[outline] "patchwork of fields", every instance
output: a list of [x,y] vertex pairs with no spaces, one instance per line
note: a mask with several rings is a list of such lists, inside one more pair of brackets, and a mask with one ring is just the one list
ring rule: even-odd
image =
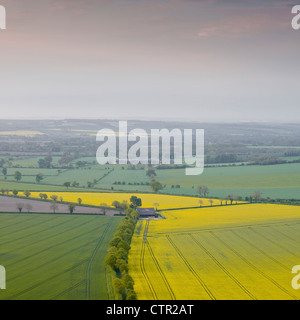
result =
[[62,215],[14,214],[0,214],[0,264],[5,266],[7,274],[7,290],[0,290],[0,300],[34,300],[38,299],[47,300],[84,300],[115,299],[114,294],[107,282],[111,276],[104,263],[108,245],[120,221],[120,218],[103,216]]
[[299,264],[300,258],[300,212],[298,207],[271,205],[245,205],[241,206],[194,209],[168,212],[163,213],[168,219],[156,221],[139,221],[133,240],[130,256],[130,269],[136,284],[135,289],[139,299],[245,299],[300,299],[300,292],[295,290],[291,286],[292,277],[291,272],[293,266]]
[[[97,193],[87,192],[83,193],[69,192],[57,192],[54,194],[59,197],[63,197],[64,201],[69,202],[76,202],[79,197],[82,199],[82,204],[98,206],[101,204],[107,204],[109,207],[115,199],[120,202],[125,201],[129,202],[132,195],[134,195],[142,199],[142,207],[157,207],[157,209],[169,209],[176,208],[195,207],[199,207],[199,198],[195,197],[188,197],[167,195],[155,194],[144,194],[122,193]],[[202,206],[210,206],[209,199],[202,199],[203,203]],[[35,198],[39,198],[39,192],[32,192],[31,197]],[[215,199],[212,205],[220,205],[220,200]],[[45,192],[48,194],[49,198],[53,193],[49,193]]]
[[[178,195],[197,195],[197,186],[204,185],[208,187],[210,196],[215,197],[225,197],[231,194],[245,197],[250,195],[259,190],[264,198],[298,199],[300,190],[300,163],[289,163],[291,164],[269,165],[254,165],[215,167],[205,168],[204,173],[199,176],[185,176],[185,169],[172,169],[156,170],[156,179],[160,181],[164,186],[163,193]],[[6,186],[10,189],[25,190],[23,189],[36,190],[36,175],[40,173],[43,175],[43,180],[38,183],[41,189],[47,191],[51,191],[53,186],[57,186],[57,191],[66,190],[62,185],[66,182],[77,182],[79,188],[88,188],[90,182],[93,186],[89,188],[98,191],[100,190],[138,192],[151,192],[149,185],[151,179],[146,174],[146,170],[142,169],[131,170],[125,165],[111,165],[103,166],[95,165],[95,159],[89,157],[72,160],[69,164],[75,167],[67,169],[46,169],[38,168],[38,163],[39,157],[16,159],[9,162],[12,167],[8,167],[7,180],[0,174],[1,185]],[[14,179],[14,174],[18,169],[22,174],[22,179],[18,184]],[[86,161],[86,167],[76,167],[77,161]],[[53,165],[58,166],[59,157],[53,157]],[[71,190],[80,190],[77,188],[70,188]]]

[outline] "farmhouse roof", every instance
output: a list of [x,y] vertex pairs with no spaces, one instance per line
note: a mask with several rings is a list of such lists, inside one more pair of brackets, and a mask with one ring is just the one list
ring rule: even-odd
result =
[[157,213],[154,208],[137,208],[137,210],[140,216],[156,216],[157,214]]

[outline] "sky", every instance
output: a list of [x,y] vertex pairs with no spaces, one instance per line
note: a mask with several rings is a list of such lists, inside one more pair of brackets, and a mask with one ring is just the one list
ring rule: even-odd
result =
[[109,0],[0,0],[0,4],[6,8],[7,20],[7,30],[0,30],[0,119],[60,119],[69,118],[106,119],[172,120],[212,122],[300,122],[300,67],[300,31],[291,28],[292,15],[291,10],[300,0]]

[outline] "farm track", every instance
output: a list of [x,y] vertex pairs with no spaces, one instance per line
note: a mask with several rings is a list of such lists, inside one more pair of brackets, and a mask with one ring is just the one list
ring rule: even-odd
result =
[[213,261],[217,264],[217,265],[228,277],[234,281],[241,290],[253,300],[257,300],[257,298],[248,291],[248,289],[241,284],[223,265],[204,247],[191,233],[190,235],[189,235],[191,238]]
[[238,234],[234,231],[231,231],[232,235],[233,234],[240,239],[246,243],[251,247],[252,247],[264,255],[287,271],[290,272],[290,268],[289,268],[284,265],[279,261],[260,248],[253,244],[253,243],[246,239],[242,236]]
[[5,244],[10,244],[16,241],[17,241],[28,238],[47,231],[53,228],[55,228],[69,222],[70,221],[65,221],[61,223],[53,226],[53,225],[45,229],[32,233],[28,234],[30,235],[25,235],[25,236],[14,239],[9,241],[3,242],[1,242],[2,246],[3,244],[7,245]]
[[298,233],[300,233],[300,229],[297,229],[292,226],[294,225],[287,224],[287,227],[297,232]]
[[193,268],[188,261],[181,252],[175,244],[169,235],[166,236],[166,237],[175,250],[183,261],[189,270],[194,276],[200,284],[212,301],[217,299],[215,297],[209,289],[204,282]]
[[275,229],[273,230],[277,230],[275,231],[288,239],[293,242],[296,242],[297,245],[299,245],[299,241],[296,240],[283,232]]
[[154,300],[158,300],[158,299],[157,295],[149,278],[145,269],[144,263],[145,249],[145,245],[147,240],[147,236],[149,224],[149,219],[148,221],[147,219],[146,224],[144,231],[142,243],[140,258],[140,265],[141,271],[146,281],[150,291],[152,295]]
[[220,242],[224,245],[237,256],[243,261],[250,267],[254,270],[272,283],[279,289],[283,292],[290,296],[292,298],[296,300],[298,300],[298,297],[292,294],[287,290],[284,288],[271,277],[266,274],[257,267],[242,255],[237,251],[229,245],[223,240],[220,239],[214,232],[210,232],[213,237],[214,237]]
[[58,299],[66,294],[70,293],[71,292],[76,289],[82,285],[87,281],[85,280],[83,280],[73,286],[65,290],[52,298],[48,299],[51,300],[58,300]]
[[250,230],[254,233],[258,235],[272,244],[278,247],[295,257],[299,258],[300,257],[293,252],[288,249],[280,244],[276,243],[263,234],[262,234],[256,230],[252,228],[249,228],[249,230]]
[[37,288],[45,283],[47,283],[52,280],[56,279],[58,277],[75,269],[83,264],[88,262],[90,260],[88,259],[83,259],[73,266],[54,275],[42,281],[41,281],[34,285],[21,291],[21,292],[15,294],[9,297],[7,300],[12,300],[32,290]]
[[[35,271],[53,262],[55,262],[62,258],[63,258],[74,252],[83,247],[91,244],[97,241],[98,240],[93,240],[89,242],[88,242],[83,245],[81,245],[71,250],[66,253],[61,254],[61,255],[54,258],[30,270],[31,272],[34,271]],[[10,281],[16,280],[17,279],[23,276],[23,272],[15,277],[11,278]]]
[[[43,220],[33,225],[30,225],[30,227],[26,226],[23,228],[17,230],[13,233],[17,233],[21,231],[28,230],[30,228],[37,227],[35,226],[40,226],[40,225],[50,221],[53,220],[53,217],[49,218],[51,219]],[[0,239],[3,235],[3,237],[7,235],[8,234],[2,234],[0,237]],[[1,242],[1,244],[5,244],[5,242]],[[58,217],[55,217],[55,219],[58,219]]]
[[174,293],[165,275],[160,266],[158,261],[155,256],[151,247],[148,241],[149,240],[146,240],[146,244],[151,256],[151,257],[155,264],[160,275],[161,276],[168,291],[172,300],[176,300],[175,294]]
[[92,265],[97,253],[103,242],[107,233],[113,222],[112,218],[110,222],[111,223],[108,223],[97,244],[93,251],[88,264],[86,271],[86,285],[85,294],[86,300],[90,300],[90,291],[91,275],[91,271]]
[[[247,224],[235,226],[230,225],[225,227],[215,227],[195,229],[187,228],[187,230],[185,231],[177,231],[171,232],[173,231],[162,232],[158,232],[154,234],[157,236],[165,236],[170,234],[173,235],[188,235],[191,233],[197,233],[215,231],[223,231],[235,229],[239,229],[255,227],[262,227],[281,226],[287,224],[283,222],[276,222],[274,223],[267,223]],[[300,224],[300,220],[296,220],[292,225],[295,225]]]
[[[22,220],[11,224],[0,227],[0,230],[7,228],[11,227],[9,226],[14,226],[14,227],[19,224],[22,224],[24,221],[22,219],[18,219],[18,220]],[[15,217],[17,216],[14,216],[14,217],[8,220],[7,222],[15,221]],[[33,220],[34,218],[33,216],[32,218],[27,220],[28,221]],[[18,216],[18,218],[21,218],[21,216]],[[0,217],[1,219],[1,214]]]
[[[69,239],[63,241],[57,244],[55,244],[39,251],[31,255],[19,260],[7,265],[8,266],[10,266],[20,262],[22,262],[31,258],[48,250],[52,249],[56,247],[64,244],[70,241],[74,240],[83,236],[86,235],[86,232],[81,233],[81,234]],[[80,227],[87,224],[91,222],[91,221],[83,223],[80,225],[75,228]],[[56,236],[55,234],[48,238],[50,239]],[[74,227],[70,229],[69,230],[69,231],[75,229]],[[92,230],[91,231],[97,230],[98,228],[98,227]]]

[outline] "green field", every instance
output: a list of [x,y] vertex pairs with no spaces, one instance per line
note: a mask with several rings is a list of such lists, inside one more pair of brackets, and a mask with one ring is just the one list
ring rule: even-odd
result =
[[[232,194],[246,196],[258,190],[262,192],[263,197],[280,198],[300,198],[300,163],[294,164],[288,164],[261,166],[241,166],[227,167],[205,168],[204,173],[199,176],[185,176],[185,172],[183,169],[169,170],[157,170],[157,179],[162,183],[167,185],[166,191],[176,194],[196,194],[196,189],[198,185],[205,185],[209,188],[211,196],[216,196],[223,197]],[[179,184],[182,187],[179,189],[171,189],[171,186]]]
[[23,214],[0,214],[0,264],[6,268],[7,278],[7,290],[0,290],[0,300],[65,300],[89,300],[115,299],[110,282],[111,275],[104,262],[107,251],[108,245],[120,221],[117,217],[73,215]]
[[[209,188],[209,196],[216,197],[225,197],[230,194],[245,197],[251,195],[256,191],[260,191],[263,198],[269,197],[273,199],[300,199],[300,163],[290,163],[292,164],[268,165],[254,165],[214,167],[205,168],[203,174],[199,176],[185,176],[185,169],[174,169],[156,170],[156,178],[165,186],[161,193],[165,193],[179,195],[197,195],[197,186],[204,185]],[[65,169],[49,169],[27,168],[8,168],[7,180],[4,180],[4,176],[0,174],[0,188],[4,188],[22,190],[28,189],[34,191],[64,191],[63,183],[77,181],[80,188],[87,188],[87,183],[96,181],[96,184],[90,189],[94,189],[136,192],[151,192],[149,185],[150,179],[146,174],[146,170],[129,170],[127,165],[89,165],[83,168]],[[18,170],[23,175],[19,185],[14,180],[14,172]],[[44,174],[44,178],[38,186],[35,180],[38,173]],[[87,157],[74,160],[72,162],[78,162],[75,160],[87,161],[91,162],[92,158]],[[69,191],[78,191],[78,188],[70,188]],[[31,161],[27,159],[18,161]],[[58,186],[53,189],[52,186]]]

